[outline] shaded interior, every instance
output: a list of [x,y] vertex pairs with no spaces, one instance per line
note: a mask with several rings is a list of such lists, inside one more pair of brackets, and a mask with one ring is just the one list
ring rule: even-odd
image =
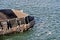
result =
[[0,10],[0,20],[1,20],[4,19],[2,20],[6,19],[17,18],[17,17],[11,9],[4,9]]
[[34,20],[34,17],[32,16],[28,16],[24,18],[26,19],[25,20],[26,24],[27,24],[33,20]]

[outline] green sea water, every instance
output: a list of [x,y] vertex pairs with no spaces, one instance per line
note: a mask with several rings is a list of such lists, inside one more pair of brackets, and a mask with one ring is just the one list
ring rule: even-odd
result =
[[31,15],[35,17],[35,23],[36,23],[32,29],[24,32],[22,33],[15,33],[13,34],[0,36],[0,40],[60,40],[60,0],[0,0],[0,9],[8,9],[6,8],[11,9],[15,9],[22,10],[26,13]]

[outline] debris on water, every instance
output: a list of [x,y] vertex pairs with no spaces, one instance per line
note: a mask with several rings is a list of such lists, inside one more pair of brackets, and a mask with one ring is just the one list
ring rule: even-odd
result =
[[53,33],[49,31],[47,35],[51,35]]

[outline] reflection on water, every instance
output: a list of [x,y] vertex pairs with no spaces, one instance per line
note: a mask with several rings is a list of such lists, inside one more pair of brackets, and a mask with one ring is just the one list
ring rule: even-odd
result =
[[18,9],[21,10],[19,9],[25,10],[23,11],[35,17],[36,24],[35,25],[32,29],[23,33],[12,34],[7,36],[8,35],[0,37],[1,40],[60,40],[60,30],[59,32],[60,28],[60,0],[12,0],[14,1],[10,0],[0,0],[0,9],[5,9],[3,8],[7,9],[6,8],[14,9]]

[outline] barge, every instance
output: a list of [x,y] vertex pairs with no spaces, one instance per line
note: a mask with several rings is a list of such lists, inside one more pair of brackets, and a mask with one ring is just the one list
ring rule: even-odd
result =
[[22,32],[34,26],[35,23],[34,18],[35,17],[28,15],[30,14],[27,14],[20,10],[10,9],[1,9],[0,12],[0,35],[8,34],[14,32]]

